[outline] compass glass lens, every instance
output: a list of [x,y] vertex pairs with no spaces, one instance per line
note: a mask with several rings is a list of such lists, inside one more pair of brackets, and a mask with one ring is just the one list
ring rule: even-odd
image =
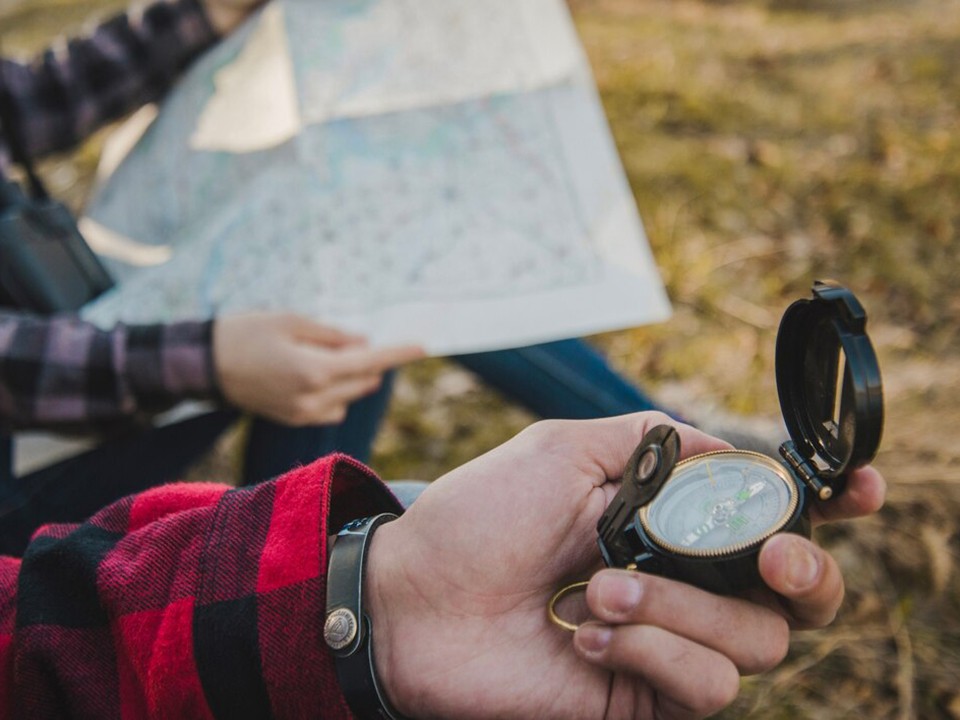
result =
[[762,455],[738,451],[705,454],[679,464],[652,502],[640,511],[641,524],[653,540],[662,546],[682,554],[712,556],[738,551],[762,540],[782,528],[793,515],[799,500],[797,485],[783,466]]

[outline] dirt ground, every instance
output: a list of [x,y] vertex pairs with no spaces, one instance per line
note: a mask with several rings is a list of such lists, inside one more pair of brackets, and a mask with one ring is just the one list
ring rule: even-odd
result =
[[[773,421],[777,415],[772,350],[780,313],[794,299],[807,296],[812,279],[833,276],[854,288],[870,314],[869,328],[882,364],[887,420],[877,464],[890,482],[887,506],[875,517],[824,528],[816,536],[841,561],[847,584],[847,598],[835,625],[822,631],[797,633],[787,662],[770,674],[744,680],[742,696],[723,718],[960,718],[960,442],[960,282],[960,0],[674,0],[575,0],[571,6],[675,312],[669,323],[594,338],[625,374],[690,411],[714,410]],[[386,477],[433,478],[509,437],[534,418],[443,361],[433,359],[402,371],[388,422],[378,441],[372,464]],[[41,46],[54,31],[124,3],[120,0],[0,0],[0,24],[6,51],[28,52]],[[44,168],[55,191],[81,205],[99,145],[97,138],[72,156],[56,159]],[[197,473],[206,477],[231,471],[235,435]]]

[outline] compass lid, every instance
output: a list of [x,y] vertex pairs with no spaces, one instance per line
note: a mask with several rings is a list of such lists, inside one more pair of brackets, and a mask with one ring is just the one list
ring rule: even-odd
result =
[[776,342],[776,376],[781,409],[788,431],[799,453],[815,463],[818,475],[827,480],[843,477],[848,470],[865,465],[873,458],[879,445],[883,422],[883,407],[881,377],[875,352],[866,330],[866,313],[857,298],[846,288],[832,281],[816,281],[813,285],[813,298],[797,301],[788,308],[781,321]]

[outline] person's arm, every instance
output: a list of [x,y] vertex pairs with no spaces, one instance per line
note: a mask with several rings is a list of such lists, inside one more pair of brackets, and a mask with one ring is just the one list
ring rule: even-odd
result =
[[[760,557],[761,575],[786,603],[720,597],[664,578],[612,569],[594,573],[586,598],[597,619],[570,635],[548,623],[546,602],[562,582],[600,567],[594,527],[634,446],[650,427],[669,420],[656,412],[592,421],[539,423],[501,447],[437,480],[400,519],[383,525],[372,540],[363,592],[372,621],[379,681],[395,707],[409,717],[490,718],[698,718],[719,710],[737,694],[740,675],[771,669],[784,657],[790,629],[829,623],[841,602],[844,583],[830,555],[799,536],[779,535],[768,541]],[[210,485],[171,485],[121,501],[77,529],[53,528],[34,540],[23,562],[0,560],[0,710],[17,707],[17,715],[113,716],[122,702],[132,716],[153,714],[180,717],[349,717],[322,639],[328,535],[348,520],[397,510],[388,493],[360,465],[339,455],[293,471],[276,481],[238,491]],[[872,513],[883,501],[884,479],[869,467],[852,473],[846,493],[829,507],[833,519]],[[680,428],[686,455],[725,447],[723,443],[688,427]],[[51,713],[29,704],[60,703]]]
[[119,501],[80,526],[49,526],[35,536],[22,561],[0,557],[0,717],[138,717],[231,718],[250,717],[347,719],[351,717],[338,688],[329,656],[322,641],[328,530],[358,515],[400,511],[397,503],[363,466],[343,456],[332,456],[267,483],[239,491],[217,484],[173,484]]
[[107,331],[73,316],[44,317],[0,310],[0,428],[31,428],[83,430],[155,414],[185,399],[220,399],[240,409],[290,425],[311,425],[341,422],[350,403],[376,390],[386,370],[424,355],[418,347],[370,347],[357,337],[288,313],[255,313],[226,316],[215,320],[139,326],[118,325]]
[[104,124],[162,96],[187,64],[218,38],[199,0],[159,0],[142,10],[118,15],[100,25],[87,36],[63,40],[29,62],[1,59],[0,66],[28,156],[36,157],[71,147]]
[[[759,556],[759,571],[768,588],[747,598],[719,596],[654,574],[602,568],[595,524],[618,490],[616,482],[640,439],[655,425],[674,422],[661,413],[642,413],[592,421],[549,421],[533,425],[511,441],[435,481],[399,519],[382,526],[373,537],[367,567],[366,610],[371,615],[374,658],[382,686],[394,708],[407,717],[588,719],[686,720],[715,714],[737,697],[741,676],[767,671],[784,659],[792,628],[822,627],[833,620],[845,592],[836,560],[810,540],[786,532],[768,539]],[[850,474],[844,495],[813,506],[813,522],[872,513],[882,505],[886,484],[875,470],[867,466]],[[545,608],[560,587],[580,578],[591,578],[585,597],[593,618],[571,634],[550,624]],[[730,446],[688,426],[678,426],[683,457]]]
[[208,321],[146,326],[118,326],[106,331],[73,316],[46,317],[0,310],[0,426],[8,428],[83,429],[162,411],[180,400],[214,398],[218,396],[211,352],[212,323]]

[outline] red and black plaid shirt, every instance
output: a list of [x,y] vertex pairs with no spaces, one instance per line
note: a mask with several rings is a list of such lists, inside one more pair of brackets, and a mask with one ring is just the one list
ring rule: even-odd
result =
[[[209,398],[216,395],[211,367],[210,328],[208,323],[184,323],[150,327],[118,327],[106,332],[72,318],[47,319],[0,310],[0,428],[100,428],[106,423],[142,412],[154,412],[185,398]],[[18,119],[26,153],[34,158],[71,147],[102,125],[162,96],[186,64],[217,39],[197,0],[159,0],[140,12],[111,18],[85,37],[64,41],[27,63],[0,57],[0,71]],[[0,175],[6,166],[9,154],[0,132]]]
[[398,505],[386,488],[360,463],[338,454],[293,471],[274,481],[240,490],[216,484],[172,484],[121,500],[80,526],[47,526],[34,538],[23,559],[0,558],[0,718],[226,718],[351,718],[335,678],[332,660],[322,641],[328,536],[348,520],[386,511],[398,512]]

